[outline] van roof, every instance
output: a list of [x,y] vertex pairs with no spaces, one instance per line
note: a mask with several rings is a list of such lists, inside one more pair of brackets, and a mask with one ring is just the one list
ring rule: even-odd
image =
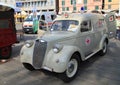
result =
[[86,19],[86,20],[90,19],[94,19],[95,17],[99,18],[103,18],[105,17],[101,14],[95,13],[82,13],[84,14],[78,13],[71,13],[73,14],[68,14],[68,17],[67,17],[64,15],[62,15],[56,18],[55,20],[71,20],[69,19],[73,20],[77,20]]

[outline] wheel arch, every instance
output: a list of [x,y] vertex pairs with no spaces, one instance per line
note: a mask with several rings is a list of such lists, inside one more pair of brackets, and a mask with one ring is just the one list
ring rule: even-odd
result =
[[101,50],[103,46],[104,41],[105,42],[108,44],[109,43],[109,39],[108,39],[107,35],[103,35],[105,36],[101,39],[99,47]]
[[71,59],[73,55],[78,55],[79,57],[79,61],[83,61],[82,60],[80,52],[76,51],[72,54]]

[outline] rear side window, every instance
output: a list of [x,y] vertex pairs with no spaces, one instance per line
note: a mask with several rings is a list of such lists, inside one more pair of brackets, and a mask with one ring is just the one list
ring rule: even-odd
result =
[[54,20],[56,17],[56,15],[51,15],[51,19]]
[[91,21],[83,21],[81,24],[81,32],[86,32],[91,30]]
[[42,15],[41,18],[43,20],[45,20],[45,15]]

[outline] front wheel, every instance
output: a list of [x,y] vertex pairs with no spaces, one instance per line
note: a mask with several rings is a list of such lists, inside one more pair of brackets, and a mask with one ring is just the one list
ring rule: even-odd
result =
[[75,54],[73,54],[73,55],[69,61],[67,65],[66,71],[63,73],[59,74],[59,77],[65,82],[69,82],[73,80],[76,76],[78,72],[78,70],[80,63],[79,55]]

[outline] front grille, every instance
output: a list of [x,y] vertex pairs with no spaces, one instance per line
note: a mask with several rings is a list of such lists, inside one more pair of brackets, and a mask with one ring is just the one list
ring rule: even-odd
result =
[[33,66],[38,69],[40,69],[42,65],[44,58],[46,50],[47,44],[47,42],[41,42],[40,40],[36,40],[34,48],[33,57]]

